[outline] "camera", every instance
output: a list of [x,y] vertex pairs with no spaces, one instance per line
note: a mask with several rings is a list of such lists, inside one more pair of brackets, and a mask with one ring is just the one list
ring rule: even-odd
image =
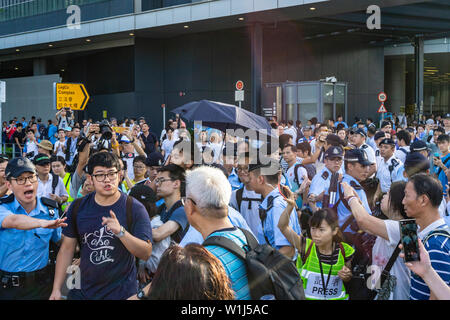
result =
[[112,137],[113,132],[111,126],[107,120],[104,120],[99,123],[99,125],[101,136],[101,140],[110,140]]

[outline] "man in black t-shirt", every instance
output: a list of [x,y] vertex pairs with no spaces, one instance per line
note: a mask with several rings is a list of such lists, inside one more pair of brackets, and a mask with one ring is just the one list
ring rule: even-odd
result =
[[156,151],[158,147],[159,144],[157,136],[152,132],[150,132],[149,127],[147,123],[143,123],[141,127],[142,127],[142,134],[140,135],[140,139],[141,139],[144,146],[144,150],[147,155],[147,156]]
[[23,127],[22,123],[17,123],[16,127],[16,131],[14,133],[12,137],[13,142],[15,146],[15,157],[19,157],[22,155],[22,151],[24,146],[25,132],[23,131]]

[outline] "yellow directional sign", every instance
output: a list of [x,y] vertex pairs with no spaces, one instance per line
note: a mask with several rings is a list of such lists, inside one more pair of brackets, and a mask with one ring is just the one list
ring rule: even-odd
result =
[[89,100],[89,95],[86,90],[84,84],[60,83],[56,83],[55,91],[56,95],[56,108],[59,110],[63,108],[69,108],[72,110],[84,110]]

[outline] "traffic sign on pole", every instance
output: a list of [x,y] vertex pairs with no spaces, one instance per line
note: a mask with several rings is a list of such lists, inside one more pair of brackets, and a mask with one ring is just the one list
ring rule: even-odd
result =
[[383,103],[387,100],[387,96],[384,92],[380,92],[378,95],[378,100]]
[[387,111],[384,105],[384,104],[383,102],[377,112],[380,113],[387,113]]
[[243,90],[244,86],[244,82],[240,80],[236,82],[236,90],[240,91]]
[[85,109],[90,97],[86,90],[85,86],[83,84],[61,83],[56,83],[55,89],[56,103],[56,108],[59,110],[63,108],[69,108],[72,110],[76,110],[80,111]]

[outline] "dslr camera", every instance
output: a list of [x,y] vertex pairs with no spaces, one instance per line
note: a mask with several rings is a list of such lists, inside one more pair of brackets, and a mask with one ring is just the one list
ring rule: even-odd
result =
[[110,140],[112,137],[113,132],[112,128],[110,124],[107,120],[103,120],[97,124],[99,124],[99,125],[101,136],[100,140]]

